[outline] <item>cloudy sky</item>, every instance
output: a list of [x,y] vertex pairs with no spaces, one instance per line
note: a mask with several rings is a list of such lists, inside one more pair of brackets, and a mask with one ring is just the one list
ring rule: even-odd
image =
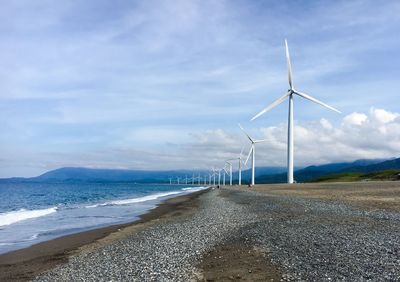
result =
[[295,98],[295,165],[300,166],[366,158],[387,158],[400,156],[400,105],[397,87],[400,75],[400,16],[400,1],[235,1],[204,0],[144,1],[7,1],[3,0],[0,12],[0,177],[36,175],[48,170],[65,166],[141,169],[205,168],[222,165],[224,159],[236,156],[244,145],[247,154],[249,144],[237,125],[238,121],[256,138],[269,139],[257,149],[257,165],[284,166],[286,161],[286,138],[287,102],[255,121],[249,121],[252,116],[284,93],[288,89],[283,39],[288,39],[293,65],[294,85],[299,89],[341,110],[341,115],[308,101]]

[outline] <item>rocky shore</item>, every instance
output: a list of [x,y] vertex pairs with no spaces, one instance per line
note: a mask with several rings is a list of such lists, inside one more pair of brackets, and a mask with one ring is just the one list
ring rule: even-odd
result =
[[69,262],[37,277],[36,281],[119,281],[123,280],[140,281],[221,281],[235,280],[260,281],[273,280],[296,281],[336,281],[340,280],[353,281],[400,281],[400,212],[380,210],[376,211],[365,210],[341,202],[297,197],[271,195],[242,189],[216,189],[200,196],[191,212],[182,212],[178,215],[162,220],[152,226],[97,250],[70,258]]

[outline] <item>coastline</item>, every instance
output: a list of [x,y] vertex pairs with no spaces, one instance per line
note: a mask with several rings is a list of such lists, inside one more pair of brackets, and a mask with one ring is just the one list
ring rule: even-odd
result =
[[153,222],[163,218],[172,217],[181,213],[191,211],[195,206],[196,198],[202,194],[208,192],[210,188],[199,191],[167,199],[158,204],[157,206],[130,223],[118,224],[64,236],[36,244],[29,247],[13,251],[0,255],[0,281],[20,280],[30,280],[40,273],[50,269],[59,264],[66,262],[71,255],[95,249],[125,237],[144,228]]

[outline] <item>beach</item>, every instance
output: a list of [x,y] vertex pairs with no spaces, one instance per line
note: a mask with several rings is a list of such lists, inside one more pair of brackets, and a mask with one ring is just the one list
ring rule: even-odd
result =
[[397,200],[400,196],[400,182],[370,182],[366,183],[324,183],[285,185],[257,185],[251,188],[234,186],[202,191],[167,200],[135,223],[109,227],[60,238],[11,253],[0,256],[0,280],[71,281],[277,281],[328,281],[337,280],[358,281],[362,280],[393,281],[400,279],[400,211]]

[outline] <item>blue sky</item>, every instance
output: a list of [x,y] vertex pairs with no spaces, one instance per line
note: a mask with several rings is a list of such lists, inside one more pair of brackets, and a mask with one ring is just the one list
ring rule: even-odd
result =
[[400,1],[151,1],[1,1],[0,24],[0,177],[37,175],[47,170],[65,166],[142,169],[207,168],[224,164],[223,160],[239,154],[242,145],[249,145],[237,126],[240,121],[256,138],[269,138],[257,151],[257,165],[285,165],[287,103],[283,104],[254,122],[248,122],[252,116],[288,89],[284,51],[284,38],[288,39],[293,65],[294,84],[299,89],[341,110],[344,114],[340,115],[307,101],[295,99],[296,147],[295,160],[296,166],[362,158],[398,157],[400,149],[400,110],[396,88],[400,72],[399,51]]

